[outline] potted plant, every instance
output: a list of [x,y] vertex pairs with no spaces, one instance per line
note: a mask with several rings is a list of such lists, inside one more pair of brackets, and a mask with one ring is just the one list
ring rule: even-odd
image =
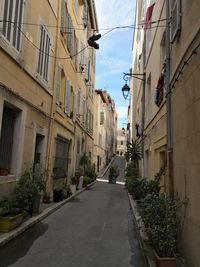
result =
[[146,228],[151,243],[154,248],[155,252],[156,260],[158,267],[176,267],[176,260],[175,256],[177,251],[177,243],[178,243],[177,239],[178,233],[177,220],[177,216],[176,216],[178,205],[176,201],[164,195],[150,194],[144,200],[140,200],[139,209]]
[[15,228],[21,224],[23,220],[23,217],[24,213],[18,206],[18,204],[15,197],[11,196],[9,197],[4,197],[1,199],[0,200],[0,231],[3,232],[7,232]]
[[8,168],[4,167],[0,167],[0,176],[7,176],[9,173]]
[[109,183],[116,184],[116,180],[119,174],[119,170],[118,170],[117,166],[112,166],[109,171]]
[[70,185],[67,180],[63,183],[62,193],[63,191],[63,198],[65,199],[71,196],[72,195],[70,187]]
[[70,187],[72,195],[76,192],[77,184],[78,184],[78,180],[76,176],[71,176],[71,182]]
[[37,167],[37,168],[32,167],[30,168],[25,169],[25,170],[20,177],[15,189],[15,192],[16,198],[19,204],[22,209],[28,211],[32,214],[33,213],[37,213],[39,212],[39,208],[42,190],[43,192],[45,188],[45,180],[46,172],[42,170],[42,168],[38,166]]
[[87,187],[90,182],[90,178],[86,176],[84,176],[83,179],[83,188],[84,186],[87,190]]
[[43,201],[43,203],[48,203],[46,204],[50,203],[50,197],[51,199],[50,194],[50,192],[45,191],[42,199]]

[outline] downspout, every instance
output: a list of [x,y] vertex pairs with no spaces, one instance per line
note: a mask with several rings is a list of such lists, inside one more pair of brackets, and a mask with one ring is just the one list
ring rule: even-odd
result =
[[166,0],[166,17],[167,21],[166,30],[166,103],[167,123],[167,162],[168,184],[168,188],[167,188],[169,196],[173,196],[174,195],[174,191],[173,170],[173,156],[172,135],[172,129],[171,108],[171,104],[170,83],[170,9],[169,0]]
[[[51,150],[52,144],[53,132],[54,114],[54,105],[55,101],[54,101],[56,96],[55,91],[54,91],[56,87],[55,84],[56,78],[55,80],[56,72],[56,64],[57,60],[55,57],[54,64],[53,80],[52,85],[53,83],[53,93],[51,107],[51,112],[49,124],[49,133],[48,137],[47,154],[47,160],[46,167],[49,174],[49,170],[51,163],[51,157],[50,157],[52,149]],[[59,2],[61,1],[58,1],[58,7],[57,5],[58,14],[57,21],[56,34],[55,51],[55,56],[57,56],[58,39],[59,25],[59,15],[60,7]],[[48,177],[48,182],[50,182],[49,179],[51,177]]]
[[146,33],[144,33],[143,51],[143,73],[142,90],[142,120],[141,124],[142,132],[142,136],[141,143],[142,151],[143,167],[143,177],[144,175],[145,170],[144,153],[145,155],[144,146],[144,140],[145,134],[144,136],[145,124],[145,92],[146,76]]

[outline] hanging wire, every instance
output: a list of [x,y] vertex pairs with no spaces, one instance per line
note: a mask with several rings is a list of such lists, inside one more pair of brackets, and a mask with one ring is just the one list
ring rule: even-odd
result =
[[[118,29],[124,29],[128,28],[133,29],[143,29],[143,27],[145,24],[145,22],[141,22],[136,25],[134,24],[129,25],[117,26],[106,28],[99,29],[99,31],[106,31]],[[34,26],[40,27],[42,25],[38,23],[24,22],[19,23],[15,21],[9,20],[0,20],[0,24],[2,22],[14,24],[19,24],[21,27],[21,25]],[[60,29],[64,27],[54,25],[46,24],[44,24],[45,27],[49,28],[53,28]],[[84,32],[85,28],[83,27],[84,28],[79,28],[71,27],[73,28],[67,27],[68,30],[83,30]],[[152,21],[151,24],[154,24],[160,22],[166,21],[166,19],[160,19],[158,20]],[[87,30],[92,32],[93,30],[93,29],[91,30]],[[162,25],[165,26],[167,25]]]
[[190,62],[194,56],[198,54],[198,50],[200,49],[200,43],[198,43],[198,44],[192,51],[188,58],[185,60],[180,69],[178,72],[178,73],[173,80],[172,84],[170,85],[169,92],[164,96],[167,96],[172,93],[173,89],[175,89],[175,86],[176,84],[179,80],[181,75],[183,75],[183,73],[188,65],[190,64]]

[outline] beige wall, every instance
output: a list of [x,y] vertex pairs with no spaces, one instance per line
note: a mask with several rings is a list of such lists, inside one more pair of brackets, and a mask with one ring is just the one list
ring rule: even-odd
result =
[[[164,27],[157,27],[159,28],[147,29],[146,36],[146,61],[145,70],[146,74],[145,89],[145,115],[144,138],[144,158],[140,165],[141,169],[140,171],[141,175],[152,179],[164,164],[163,156],[165,158],[166,146],[166,115],[165,98],[159,108],[157,107],[154,101],[155,89],[162,70],[162,66],[164,62],[163,48],[161,44],[164,32]],[[142,81],[132,78],[131,81],[131,105],[130,109],[131,123],[131,139],[136,139],[136,133],[135,124],[139,124],[140,134],[142,129],[142,98],[143,94],[142,89]],[[132,73],[143,73],[143,61],[142,48],[144,37],[144,31],[136,29],[133,42],[133,50]],[[136,15],[135,19],[136,23],[144,19],[147,7],[151,4],[151,1],[137,1]],[[164,1],[160,1],[155,6],[153,11],[152,20],[153,21],[160,19],[165,18]],[[163,176],[162,186],[166,185],[166,178]]]
[[[0,105],[0,130],[2,125],[3,107],[4,103],[8,103],[17,110],[17,118],[15,128],[11,172],[14,176],[1,180],[0,191],[5,192],[11,191],[12,185],[9,187],[11,177],[15,181],[16,177],[21,171],[23,167],[32,164],[34,157],[37,134],[43,136],[42,145],[39,149],[41,153],[41,161],[48,169],[50,174],[48,184],[48,189],[52,191],[54,182],[51,173],[54,165],[55,153],[55,139],[58,135],[70,141],[70,146],[68,160],[68,169],[67,178],[74,174],[76,161],[76,139],[84,137],[85,142],[83,152],[85,151],[93,157],[93,129],[87,127],[86,118],[87,111],[82,105],[84,99],[87,103],[87,107],[93,115],[93,95],[95,80],[95,51],[91,47],[84,50],[85,54],[91,62],[89,80],[85,81],[85,69],[82,73],[77,65],[75,65],[75,57],[71,57],[63,37],[60,32],[61,20],[61,1],[54,1],[48,0],[37,3],[33,1],[26,1],[24,8],[24,13],[23,22],[34,22],[34,25],[23,24],[22,31],[21,48],[20,52],[15,51],[9,42],[4,38],[0,38]],[[65,113],[64,106],[65,90],[60,93],[60,99],[63,102],[59,106],[56,102],[56,97],[58,86],[57,68],[59,65],[62,69],[67,80],[69,80],[73,89],[74,96],[81,90],[81,114],[77,114],[77,99],[74,97],[75,101],[72,106],[72,110],[74,114],[72,119]],[[40,41],[40,24],[45,24],[51,42],[48,75],[48,81],[43,80],[37,72]],[[85,30],[74,30],[78,41],[77,52],[82,49],[81,42],[86,46],[88,37],[91,33],[91,29],[98,29],[96,14],[93,8],[94,3],[88,1],[89,6],[88,15],[88,24]],[[78,13],[77,15],[74,8],[74,1],[67,1],[67,9],[71,16],[74,28],[79,29],[82,22],[83,7],[83,2],[79,0]],[[81,59],[81,53],[77,54],[77,64]],[[3,0],[0,4],[0,15],[2,15]],[[53,25],[58,27],[50,27],[47,25]]]
[[[180,217],[181,221],[181,231],[183,243],[183,248],[186,258],[187,266],[195,267],[200,265],[199,255],[200,241],[200,209],[199,205],[200,199],[200,182],[199,178],[200,164],[200,124],[199,120],[200,108],[200,93],[199,89],[200,79],[199,73],[200,69],[199,65],[200,59],[199,53],[193,56],[189,64],[184,70],[171,95],[172,105],[172,122],[173,144],[174,178],[174,186],[175,192],[179,197],[188,199],[188,204],[183,206]],[[184,62],[189,56],[200,41],[200,36],[199,32],[200,28],[200,19],[199,14],[200,6],[200,2],[194,0],[190,2],[183,0],[182,3],[182,27],[179,41],[176,40],[172,47],[171,68],[171,80],[176,73],[177,73]]]

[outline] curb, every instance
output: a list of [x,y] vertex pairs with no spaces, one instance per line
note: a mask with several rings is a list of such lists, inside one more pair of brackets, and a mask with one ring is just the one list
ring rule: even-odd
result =
[[144,226],[140,215],[139,214],[137,210],[137,206],[131,195],[127,192],[131,208],[134,216],[134,220],[136,224],[137,227],[140,244],[143,251],[144,256],[148,267],[157,267],[152,247],[148,244],[148,238],[144,230]]
[[[34,225],[41,221],[48,216],[60,208],[68,202],[70,201],[86,190],[86,188],[83,188],[78,191],[70,197],[66,199],[61,202],[59,202],[50,207],[46,209],[38,215],[29,219],[21,224],[20,226],[13,230],[7,233],[2,234],[2,236],[0,236],[0,247],[2,247],[10,241],[21,234]],[[88,185],[87,188],[87,189],[93,186],[96,182],[95,180],[94,182]]]

